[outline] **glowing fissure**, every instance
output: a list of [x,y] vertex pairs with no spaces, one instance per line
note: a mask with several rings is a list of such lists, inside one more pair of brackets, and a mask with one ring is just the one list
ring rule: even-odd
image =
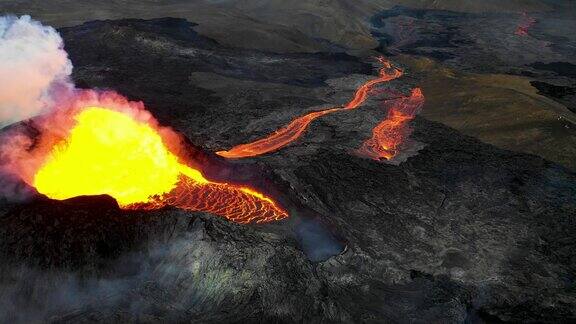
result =
[[172,206],[193,211],[209,212],[239,223],[264,222],[286,218],[288,214],[271,199],[252,189],[231,184],[212,182],[205,178],[200,171],[180,163],[175,155],[168,150],[157,131],[146,123],[137,121],[128,115],[120,112],[98,107],[88,107],[80,111],[75,117],[76,123],[67,136],[53,147],[42,166],[38,169],[31,184],[41,193],[53,199],[64,199],[84,195],[108,194],[116,199],[122,208],[146,208],[150,209]]
[[358,154],[377,160],[389,160],[396,156],[399,150],[401,145],[409,135],[410,131],[408,124],[416,115],[420,110],[424,103],[424,97],[420,88],[414,88],[409,96],[393,100],[386,118],[375,127],[372,132],[372,137],[364,142],[358,150]]
[[370,91],[375,85],[393,80],[402,76],[403,74],[402,70],[392,66],[390,62],[383,58],[377,58],[383,67],[379,70],[379,77],[368,81],[360,86],[355,92],[354,96],[345,106],[329,108],[324,110],[312,112],[295,119],[286,126],[279,129],[267,137],[248,143],[238,145],[226,151],[219,151],[217,154],[226,158],[240,158],[253,157],[275,151],[297,140],[304,132],[312,121],[322,116],[339,111],[356,109],[365,102],[369,95]]

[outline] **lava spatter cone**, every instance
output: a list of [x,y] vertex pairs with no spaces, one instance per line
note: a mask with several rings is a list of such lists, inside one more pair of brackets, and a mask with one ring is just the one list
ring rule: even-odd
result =
[[158,132],[147,123],[138,121],[124,113],[100,107],[88,107],[80,111],[75,117],[76,122],[66,138],[54,145],[43,164],[35,174],[32,185],[41,193],[51,198],[60,200],[78,196],[107,194],[115,198],[122,208],[160,208],[169,205],[188,210],[209,212],[239,223],[266,222],[286,218],[288,214],[270,198],[252,189],[232,184],[212,182],[204,177],[200,171],[181,163],[176,155],[169,151]]

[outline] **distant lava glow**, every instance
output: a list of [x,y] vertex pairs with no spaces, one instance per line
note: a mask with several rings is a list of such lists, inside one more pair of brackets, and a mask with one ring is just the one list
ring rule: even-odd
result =
[[414,88],[409,96],[400,98],[392,101],[392,105],[389,110],[387,117],[372,130],[372,137],[364,142],[358,151],[359,154],[376,160],[390,160],[398,153],[400,146],[409,134],[410,130],[408,124],[422,108],[424,101],[424,97],[420,88]]
[[402,76],[403,74],[402,70],[392,66],[390,62],[383,58],[378,58],[378,61],[382,64],[382,68],[380,69],[378,78],[370,80],[361,85],[356,91],[352,100],[345,105],[340,107],[335,107],[309,113],[295,119],[286,126],[279,129],[267,137],[249,143],[237,145],[229,150],[216,152],[217,154],[226,158],[243,158],[256,156],[268,153],[279,149],[297,140],[304,132],[312,121],[320,117],[334,112],[353,109],[357,108],[365,102],[369,95],[370,91],[375,85],[393,80]]
[[521,20],[519,24],[516,29],[515,34],[518,36],[526,36],[530,35],[528,33],[531,28],[535,25],[537,21],[535,18],[531,17],[525,12],[523,12],[521,18]]
[[54,145],[43,163],[34,175],[32,185],[41,193],[53,199],[64,199],[84,195],[108,194],[116,199],[122,208],[159,208],[169,205],[188,210],[209,212],[239,223],[264,222],[286,218],[288,214],[272,200],[264,195],[249,188],[225,183],[215,183],[205,178],[200,171],[180,163],[177,157],[168,150],[158,132],[148,124],[140,122],[121,112],[98,107],[89,107],[79,111],[75,117],[76,123],[65,138]]

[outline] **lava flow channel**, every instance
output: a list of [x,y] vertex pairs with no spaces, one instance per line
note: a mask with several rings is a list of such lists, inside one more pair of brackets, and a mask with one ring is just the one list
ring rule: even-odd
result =
[[107,194],[115,198],[121,207],[127,209],[152,209],[171,206],[193,211],[209,212],[239,223],[255,222],[260,223],[287,218],[288,214],[272,200],[264,195],[249,188],[226,183],[216,183],[205,178],[200,171],[180,163],[175,155],[168,150],[158,132],[148,124],[135,120],[130,116],[117,111],[96,107],[82,109],[75,117],[76,122],[66,138],[55,144],[42,165],[35,174],[32,185],[41,193],[51,198],[60,200],[83,195],[94,195]]
[[400,98],[392,101],[392,105],[389,110],[386,118],[373,129],[372,133],[372,137],[364,142],[358,151],[359,154],[376,160],[390,160],[398,153],[400,146],[411,131],[408,124],[420,110],[424,103],[424,97],[420,88],[414,88],[409,96]]
[[248,143],[238,145],[226,151],[219,151],[215,153],[226,158],[243,158],[256,156],[268,153],[279,149],[297,140],[304,132],[312,121],[322,116],[338,111],[355,109],[364,103],[368,97],[370,91],[375,85],[401,77],[403,74],[402,70],[392,66],[390,62],[383,58],[377,58],[383,67],[379,70],[379,77],[368,81],[360,86],[356,91],[353,98],[345,106],[329,108],[324,110],[312,112],[297,118],[292,121],[286,126],[279,129],[267,137]]

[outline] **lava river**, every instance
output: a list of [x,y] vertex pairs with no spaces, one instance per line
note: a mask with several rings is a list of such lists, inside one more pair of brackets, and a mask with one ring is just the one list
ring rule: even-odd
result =
[[232,184],[213,182],[205,178],[201,172],[182,163],[165,145],[162,138],[155,128],[128,115],[118,111],[97,107],[88,107],[80,110],[74,117],[76,123],[70,130],[68,135],[54,145],[35,174],[30,184],[43,194],[54,199],[64,199],[84,195],[95,195],[106,194],[114,197],[122,208],[131,209],[152,209],[171,206],[193,211],[209,212],[239,223],[259,223],[283,219],[287,217],[287,213],[270,198],[252,189]]
[[217,154],[226,158],[243,158],[256,156],[275,151],[297,140],[304,132],[312,121],[322,116],[339,111],[356,109],[365,102],[369,95],[370,91],[375,85],[397,79],[403,75],[403,71],[393,66],[390,62],[383,58],[377,58],[382,65],[378,78],[370,80],[361,85],[355,92],[354,97],[345,105],[338,107],[329,108],[324,110],[312,112],[295,119],[286,126],[279,129],[267,137],[249,143],[237,145],[229,150],[216,152]]
[[[53,199],[65,199],[85,195],[111,195],[124,209],[154,209],[170,206],[188,210],[208,212],[238,223],[261,223],[288,218],[288,213],[272,199],[254,189],[234,184],[211,181],[204,176],[201,171],[183,163],[167,146],[159,128],[148,119],[142,120],[121,109],[101,108],[107,107],[104,94],[99,100],[103,105],[81,105],[76,107],[72,115],[74,120],[63,136],[52,139],[38,166],[33,169],[32,177],[21,177],[39,192]],[[227,151],[216,152],[227,158],[241,158],[261,155],[281,148],[297,140],[315,119],[334,112],[356,109],[365,102],[376,85],[393,80],[402,76],[404,72],[383,58],[378,58],[381,65],[378,77],[365,82],[356,90],[352,99],[345,105],[309,113],[294,119],[291,123],[272,134],[255,142],[239,145]],[[418,111],[424,101],[420,89],[416,88],[409,97],[401,97],[389,111],[388,117],[373,130],[373,137],[367,140],[357,152],[374,159],[390,159],[395,156],[408,131],[407,124]],[[112,96],[112,108],[118,103],[129,104],[120,96]],[[140,112],[148,113],[141,107]]]
[[420,88],[414,88],[409,96],[402,97],[391,101],[392,105],[388,111],[387,117],[382,121],[373,129],[371,138],[365,141],[357,152],[359,154],[377,160],[389,160],[396,156],[401,145],[409,134],[410,130],[408,123],[413,119],[423,106],[424,102],[424,97]]

